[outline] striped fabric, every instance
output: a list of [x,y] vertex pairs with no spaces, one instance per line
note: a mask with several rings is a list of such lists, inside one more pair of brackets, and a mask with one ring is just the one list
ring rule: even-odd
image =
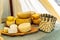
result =
[[40,13],[48,13],[48,12],[42,5],[38,0],[19,0],[19,1],[21,5],[22,10],[23,12],[28,11],[34,11]]
[[50,14],[56,17],[57,17],[57,18],[60,23],[60,18],[59,14],[57,14],[56,10],[55,10],[51,4],[50,4],[48,0],[39,0],[42,4],[47,10],[48,12],[49,10]]
[[[49,13],[54,16],[57,17],[58,21],[60,21],[60,17],[57,13],[56,11],[51,5],[48,0],[11,0],[13,1],[13,5],[14,15],[15,17],[17,13],[20,12],[29,11],[33,11],[41,13]],[[38,5],[37,6],[37,4],[38,4]]]

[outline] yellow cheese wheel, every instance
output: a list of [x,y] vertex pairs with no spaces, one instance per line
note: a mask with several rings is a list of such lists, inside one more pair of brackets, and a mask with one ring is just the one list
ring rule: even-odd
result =
[[31,23],[31,18],[26,19],[22,19],[16,18],[16,24],[18,25],[24,23]]
[[20,18],[24,19],[27,18],[32,17],[30,16],[36,13],[33,11],[29,11],[27,12],[21,12],[17,13],[17,17]]
[[10,26],[10,25],[15,23],[15,21],[6,21],[6,26]]
[[12,16],[8,16],[6,20],[9,21],[14,21],[16,19]]
[[39,17],[38,19],[34,19],[32,20],[34,24],[39,24],[41,20]]
[[6,25],[9,26],[10,26],[10,25],[15,23],[16,18],[12,16],[8,16],[6,20]]
[[35,13],[35,14],[32,15],[33,20],[34,19],[36,19],[40,18],[40,14]]
[[17,17],[19,18],[23,18],[23,19],[31,17],[31,13],[25,12],[20,12],[22,13],[17,13]]

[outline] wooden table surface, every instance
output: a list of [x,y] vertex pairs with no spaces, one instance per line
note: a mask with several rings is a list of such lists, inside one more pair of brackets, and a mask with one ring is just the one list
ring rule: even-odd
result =
[[[11,36],[2,35],[2,37],[6,40],[60,40],[60,24],[59,23],[56,23],[55,27],[56,26],[54,30],[50,33],[47,33],[40,31],[36,33],[27,35],[21,36],[9,37]],[[0,29],[3,29],[4,25],[5,24],[0,24]]]

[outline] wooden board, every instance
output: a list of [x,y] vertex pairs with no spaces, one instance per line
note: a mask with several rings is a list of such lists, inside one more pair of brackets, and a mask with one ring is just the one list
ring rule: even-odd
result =
[[13,34],[6,33],[2,31],[2,34],[10,36],[17,36],[22,35],[20,36],[24,35],[34,33],[38,31],[38,28],[34,27],[32,27],[31,31],[30,31],[26,33],[11,33]]

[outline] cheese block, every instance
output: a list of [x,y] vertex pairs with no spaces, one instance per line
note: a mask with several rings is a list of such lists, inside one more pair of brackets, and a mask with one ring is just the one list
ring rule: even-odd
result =
[[29,23],[23,23],[18,26],[18,30],[21,32],[27,32],[31,30],[31,24]]
[[18,25],[24,23],[31,23],[31,18],[23,19],[16,18],[16,24]]
[[4,27],[4,30],[2,30],[6,33],[8,33],[8,29],[10,29],[8,27]]
[[17,33],[18,32],[17,25],[16,24],[12,24],[8,30],[8,33]]

